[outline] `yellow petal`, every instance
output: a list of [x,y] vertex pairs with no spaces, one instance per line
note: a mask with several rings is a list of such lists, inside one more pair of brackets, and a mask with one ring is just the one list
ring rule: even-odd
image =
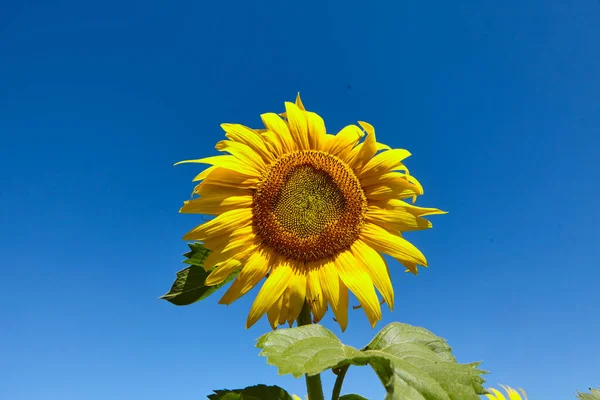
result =
[[204,179],[213,171],[218,167],[213,166],[209,166],[211,167],[206,168],[193,179],[193,182],[200,181]]
[[259,155],[261,156],[264,162],[268,164],[274,160],[272,153],[268,149],[261,135],[255,131],[245,126],[238,124],[221,124],[221,128],[226,132],[226,137],[236,142],[242,143],[248,146]]
[[336,156],[345,161],[347,161],[347,157],[349,156],[352,149],[357,143],[363,135],[363,133],[358,126],[354,125],[348,125],[338,132],[334,137],[329,146],[328,152]]
[[376,207],[381,209],[398,210],[402,212],[407,212],[419,217],[424,216],[440,214],[447,214],[447,212],[440,210],[436,208],[428,208],[416,206],[410,204],[405,201],[397,199],[387,199],[389,200],[377,201],[369,201],[369,208]]
[[[516,390],[510,387],[502,385],[500,385],[507,393],[509,397],[509,400],[523,400],[519,394]],[[520,390],[524,393],[524,391]]]
[[269,270],[271,257],[272,254],[270,250],[263,246],[255,251],[248,259],[233,283],[220,300],[219,303],[229,305],[253,288],[259,281],[265,277]]
[[492,388],[487,390],[491,391],[495,396],[495,397],[492,396],[488,394],[486,394],[487,397],[491,399],[498,400],[506,400],[506,399],[502,393],[495,389]]
[[209,254],[203,265],[206,271],[217,265],[231,258],[241,259],[246,258],[247,255],[255,250],[259,245],[259,240],[255,237],[251,238],[244,238],[245,240],[238,242],[236,246],[232,246],[230,241],[227,245],[227,250],[221,248],[217,248]]
[[353,254],[349,251],[344,251],[337,255],[335,262],[340,278],[348,288],[357,298],[368,318],[372,327],[382,318],[380,304],[379,300],[377,296],[369,273],[364,269],[363,265],[359,264]]
[[242,227],[251,222],[252,216],[252,209],[248,208],[241,208],[228,211],[201,225],[200,225],[189,232],[182,238],[185,240],[204,240],[212,235],[220,235],[229,234],[235,230]]
[[216,267],[208,276],[205,281],[205,286],[212,286],[217,285],[221,283],[233,272],[237,269],[241,267],[240,261],[236,259],[230,259]]
[[364,192],[366,197],[369,201],[378,200],[385,200],[393,198],[403,199],[416,197],[416,196],[420,195],[414,187],[408,185],[404,188],[401,182],[395,182],[388,185],[376,185],[365,188]]
[[217,167],[209,173],[201,184],[217,185],[244,189],[255,189],[260,179],[257,177],[253,177],[231,170]]
[[279,297],[278,301],[277,299],[268,311],[267,310],[267,315],[269,323],[272,329],[276,329],[278,325],[280,312],[281,312],[284,293]]
[[207,179],[204,180],[194,188],[194,194],[203,197],[217,197],[221,198],[251,195],[252,193],[251,189],[246,188],[242,187],[226,186],[218,184],[215,184]]
[[432,227],[431,222],[408,212],[401,210],[383,210],[367,210],[365,217],[365,221],[374,223],[392,232],[400,232],[427,229]]
[[215,148],[220,151],[224,151],[228,152],[243,162],[250,165],[260,172],[264,172],[266,170],[266,166],[265,162],[261,156],[260,156],[253,150],[248,146],[242,143],[230,141],[231,140],[225,140],[218,142]]
[[298,108],[294,103],[289,102],[285,102],[286,111],[290,133],[292,138],[295,142],[299,150],[309,150],[310,146],[308,136],[308,123],[306,113]]
[[364,142],[358,144],[352,148],[345,158],[345,162],[354,170],[358,170],[357,165],[357,159],[358,155],[361,151],[362,147],[364,146]]
[[348,160],[349,165],[356,171],[361,170],[368,162],[368,161],[374,157],[377,151],[377,145],[374,127],[367,122],[359,121],[359,125],[366,131],[367,135],[363,143],[353,149],[352,150]]
[[373,200],[387,200],[391,198],[401,198],[405,196],[419,195],[423,194],[423,189],[416,179],[412,177],[399,172],[389,172],[381,175],[373,175],[367,178],[361,179],[361,183],[368,199]]
[[255,168],[251,165],[245,163],[232,155],[220,155],[218,156],[207,157],[201,159],[180,161],[174,165],[186,163],[200,163],[213,165],[222,168],[234,171],[250,176],[257,177],[261,177],[261,172]]
[[244,243],[250,243],[255,240],[259,240],[255,232],[253,224],[248,225],[236,230],[228,237],[229,241],[223,249],[224,252],[231,250],[229,249],[238,248],[244,245]]
[[271,273],[261,288],[254,301],[249,313],[246,324],[247,329],[256,323],[274,304],[282,295],[288,284],[291,277],[293,276],[293,272],[287,260],[278,260],[272,269]]
[[292,262],[293,268],[292,274],[288,278],[288,290],[290,295],[289,300],[289,308],[287,318],[288,323],[292,324],[298,317],[304,304],[306,297],[306,289],[307,283],[306,274],[303,267],[298,267],[298,262]]
[[322,145],[323,147],[325,141],[326,129],[324,121],[318,114],[311,112],[306,112],[305,111],[308,125],[309,143],[311,149],[318,150],[322,150]]
[[260,115],[263,123],[267,129],[277,135],[281,141],[283,149],[286,153],[294,151],[298,149],[297,145],[292,138],[290,131],[287,124],[281,119],[281,117],[274,113],[267,113]]
[[410,272],[414,274],[414,275],[418,275],[418,268],[416,263],[412,262],[404,261],[400,260],[401,264],[406,267],[405,273],[406,272]]
[[335,135],[331,134],[326,134],[323,141],[323,150],[327,152],[328,152],[335,138]]
[[184,202],[184,206],[180,210],[181,213],[192,213],[217,215],[234,209],[242,208],[251,206],[253,197],[249,194],[244,196],[214,197],[203,197],[187,201]]
[[[235,247],[239,247],[244,244],[251,244],[258,240],[254,232],[253,226],[251,224],[247,224],[234,230],[233,232],[225,231],[220,234],[212,235],[203,241],[205,247],[214,252],[225,252]],[[245,241],[241,245],[236,242],[241,240]]]
[[321,267],[322,262],[313,262],[309,263],[307,279],[307,301],[311,309],[313,316],[313,323],[319,322],[323,317],[326,311],[327,303],[321,288],[318,269]]
[[300,93],[297,93],[297,95],[295,103],[299,109],[305,111],[305,108],[302,102],[300,97]]
[[392,310],[394,306],[394,293],[387,265],[385,261],[378,252],[366,244],[361,240],[356,240],[352,245],[351,250],[354,255],[362,264],[369,274],[377,290],[381,293],[384,300]]
[[376,147],[377,151],[382,151],[391,150],[391,148],[387,145],[380,143],[376,143]]
[[211,252],[207,258],[214,253],[222,253],[223,249],[231,239],[230,240],[230,235],[226,234],[224,235],[213,235],[209,238],[203,241],[203,245]]
[[338,292],[339,300],[339,305],[337,313],[333,310],[337,321],[341,328],[342,332],[346,329],[348,321],[348,289],[340,279],[339,284],[339,294]]
[[284,154],[283,145],[280,137],[273,132],[267,131],[261,134],[266,144],[270,151],[278,157]]
[[420,195],[424,194],[424,191],[422,186],[418,180],[413,176],[411,175],[407,175],[407,177],[408,181],[416,187],[416,192]]
[[401,165],[403,160],[411,155],[406,149],[393,149],[391,150],[385,151],[376,155],[367,162],[360,172],[359,177],[361,181],[366,178],[373,175],[386,173]]
[[427,267],[427,262],[425,256],[413,245],[400,236],[393,234],[378,226],[368,222],[364,224],[360,237],[364,242],[378,252],[387,254],[401,261],[413,262]]
[[331,259],[324,262],[322,267],[318,270],[321,288],[336,317],[336,318],[343,332],[346,328],[348,319],[348,294],[347,289],[343,282],[340,279],[336,268]]
[[281,325],[285,323],[287,319],[288,312],[289,306],[289,302],[290,294],[289,290],[285,290],[283,295],[282,298],[281,306],[278,318],[278,324]]

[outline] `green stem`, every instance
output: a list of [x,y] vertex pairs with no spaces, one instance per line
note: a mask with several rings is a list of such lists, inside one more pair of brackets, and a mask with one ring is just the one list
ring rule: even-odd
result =
[[[324,400],[322,385],[320,374],[317,374],[312,376],[305,375],[307,391],[309,400]],[[308,304],[305,302],[299,316],[297,320],[297,325],[300,326],[312,324],[311,313]]]
[[332,394],[332,400],[338,400],[340,395],[343,381],[348,369],[350,365],[346,365],[346,366],[340,368],[335,382]]

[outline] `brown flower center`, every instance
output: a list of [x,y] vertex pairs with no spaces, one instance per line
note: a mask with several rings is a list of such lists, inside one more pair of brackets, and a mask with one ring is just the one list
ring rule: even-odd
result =
[[367,202],[359,181],[350,167],[336,157],[320,151],[300,151],[284,155],[271,166],[255,193],[253,201],[253,222],[256,230],[266,244],[274,248],[280,254],[301,261],[323,260],[349,248],[357,238],[362,228]]

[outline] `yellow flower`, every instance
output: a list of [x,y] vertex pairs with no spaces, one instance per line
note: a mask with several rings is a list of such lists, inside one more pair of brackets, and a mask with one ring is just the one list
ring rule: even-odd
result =
[[217,142],[216,149],[229,154],[181,162],[210,164],[193,181],[201,181],[193,191],[199,197],[185,202],[180,212],[216,215],[213,219],[188,232],[183,239],[202,241],[211,252],[204,265],[207,270],[217,266],[206,279],[206,285],[220,284],[234,271],[241,268],[238,276],[219,302],[227,305],[241,297],[268,275],[250,310],[246,326],[250,327],[266,313],[272,329],[285,322],[294,323],[306,299],[317,323],[330,305],[343,331],[347,327],[348,289],[357,297],[372,326],[381,318],[380,302],[374,288],[378,290],[386,303],[393,309],[394,295],[387,265],[380,253],[391,255],[416,275],[418,265],[427,266],[426,257],[402,236],[401,232],[431,228],[431,223],[420,217],[445,213],[437,209],[416,207],[401,199],[416,199],[424,190],[401,162],[411,154],[407,150],[390,148],[376,141],[374,127],[365,122],[358,122],[366,133],[356,125],[348,125],[335,135],[327,134],[323,119],[315,113],[306,111],[298,95],[296,103],[285,102],[285,114],[265,113],[261,117],[266,129],[254,130],[239,124],[221,124],[228,140]]
[[[523,396],[523,397],[515,390],[507,386],[499,385],[504,389],[508,395],[510,400],[527,400],[526,392],[522,389],[519,389]],[[491,400],[506,400],[506,397],[502,393],[495,389],[491,388],[490,387],[489,391],[494,394],[486,394],[486,397]]]

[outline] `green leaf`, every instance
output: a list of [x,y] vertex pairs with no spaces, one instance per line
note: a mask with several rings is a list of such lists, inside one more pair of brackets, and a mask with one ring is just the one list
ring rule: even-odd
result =
[[590,388],[590,393],[583,393],[577,392],[577,396],[579,400],[600,400],[600,390],[596,389]]
[[344,395],[339,398],[339,400],[369,400],[357,394],[347,394],[349,395]]
[[211,250],[206,249],[203,244],[197,243],[189,244],[191,251],[183,255],[188,258],[183,262],[191,265],[190,266],[178,272],[176,279],[169,292],[159,298],[164,299],[178,306],[188,305],[194,303],[207,297],[224,285],[234,279],[237,275],[238,271],[234,272],[227,277],[224,282],[214,286],[205,286],[206,277],[211,273],[214,268],[208,271],[204,271],[203,264]]
[[194,243],[188,244],[191,251],[184,254],[187,259],[182,262],[187,264],[194,265],[202,267],[206,259],[210,253],[210,250],[205,247],[202,243]]
[[269,386],[261,384],[255,386],[247,387],[243,389],[225,390],[214,390],[215,394],[208,395],[209,400],[288,400],[292,400],[292,396],[288,394],[285,390],[277,386]]
[[277,367],[280,374],[291,374],[296,377],[306,374],[313,375],[330,368],[339,368],[346,365],[370,365],[378,375],[388,393],[386,399],[419,400],[479,400],[479,394],[487,393],[482,385],[485,381],[481,376],[485,372],[476,368],[480,363],[458,364],[445,340],[422,328],[400,323],[392,323],[383,328],[363,350],[342,344],[334,334],[320,325],[311,325],[279,330],[265,334],[258,339],[257,346],[262,349],[261,355],[266,356],[268,363]]

